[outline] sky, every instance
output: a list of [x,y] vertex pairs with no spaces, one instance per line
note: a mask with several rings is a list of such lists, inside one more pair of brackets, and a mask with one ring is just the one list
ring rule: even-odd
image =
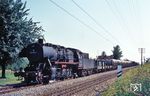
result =
[[[30,10],[29,13],[29,17],[32,17],[34,21],[38,21],[45,31],[44,35],[46,42],[56,44],[62,45],[62,46],[75,48],[80,50],[83,52],[89,53],[90,57],[94,58],[98,55],[100,55],[102,51],[105,51],[107,55],[111,55],[114,46],[119,45],[123,53],[123,59],[127,59],[131,60],[140,61],[140,54],[137,48],[145,48],[145,52],[144,54],[145,58],[150,57],[150,49],[149,45],[150,29],[150,0],[73,0],[27,0],[23,0],[23,2],[27,1],[27,6]],[[65,9],[68,13],[56,6],[57,3],[60,7]],[[79,5],[79,7],[75,5],[75,3]],[[55,2],[55,4],[53,3],[51,1]]]

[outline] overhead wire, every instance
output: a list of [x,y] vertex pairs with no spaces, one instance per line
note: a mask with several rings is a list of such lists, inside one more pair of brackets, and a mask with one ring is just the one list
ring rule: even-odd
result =
[[[138,28],[139,29],[138,32],[140,34],[140,38],[143,34],[142,30],[143,32],[142,27],[141,16],[140,11],[139,0],[132,0],[134,9],[135,10],[135,14]],[[143,39],[142,38],[141,43],[143,43]],[[142,33],[142,34],[141,35],[141,33]]]
[[[127,22],[123,22],[124,24],[125,26],[123,27],[126,27],[126,32],[128,32],[130,38],[130,42],[132,39],[132,45],[131,46],[135,48],[136,47],[138,46],[135,44],[137,40],[138,39],[136,39],[130,36],[134,36],[135,38],[135,34],[131,34],[133,33],[128,29],[129,24],[128,26],[126,23]],[[123,19],[122,15],[119,10],[117,6],[115,1],[114,0],[113,4],[115,7],[116,11],[118,14],[118,16],[119,14],[122,20],[123,21],[125,20],[123,20],[124,18]],[[139,11],[135,9],[134,10],[135,6],[132,6],[133,10],[133,13],[135,16],[136,19],[139,15],[138,16],[136,12]],[[138,19],[134,21],[136,21],[136,24],[141,24],[138,22],[137,21],[139,21],[139,17]],[[128,0],[131,1],[133,5],[134,5],[134,4],[133,0],[132,0]],[[138,25],[140,26],[138,28],[134,28],[137,29],[141,27],[142,26]],[[134,0],[134,1],[138,1],[136,0]],[[119,2],[118,0],[117,4]],[[106,1],[107,1],[108,0],[106,0]]]
[[[126,32],[126,30],[124,29],[122,21],[119,19],[121,19],[116,12],[113,7],[109,2],[110,1],[104,0],[108,6],[111,11],[118,21],[122,30],[123,33],[123,31]],[[122,46],[126,47],[123,43]]]
[[123,32],[127,33],[127,31],[124,26],[124,23],[122,22],[124,22],[120,16],[121,15],[116,13],[119,13],[115,11],[112,5],[113,4],[109,4],[111,3],[107,0],[105,0],[105,1],[109,8],[112,12],[120,24],[122,31],[125,31]]
[[131,17],[130,23],[132,23],[135,27],[136,23],[135,25],[136,19],[135,21],[135,16],[133,15],[136,15],[132,13],[134,13],[133,9],[132,2],[133,1],[129,0],[128,1],[129,4],[128,4]]
[[120,24],[122,31],[125,31],[123,25],[120,20],[119,18],[120,18],[113,8],[111,4],[106,0],[104,0],[108,6],[109,8],[112,12]]
[[[127,33],[130,34],[130,32],[128,26],[125,21],[125,20],[120,11],[119,11],[117,6],[115,0],[114,0],[112,4],[113,4],[115,9],[118,14],[118,15],[121,19],[124,27],[125,27]],[[106,1],[107,1],[108,0],[106,0]]]
[[[111,2],[109,2],[108,0],[105,0],[111,11],[112,11],[112,13],[115,15],[117,20],[119,20],[120,18],[121,22],[120,22],[121,24],[120,25],[121,25],[121,27],[124,31],[126,33],[126,35],[128,35],[128,37],[130,37],[130,40],[133,40],[133,38],[131,37],[131,32],[129,31],[128,25],[126,24],[126,22],[124,21],[124,18],[118,9],[117,5],[116,5],[116,2],[114,0],[112,4],[110,4]],[[132,47],[134,45],[134,42],[131,42],[132,43]],[[114,8],[112,7],[112,4],[114,5]],[[116,8],[114,9],[114,8]],[[121,22],[122,22],[122,23]],[[124,29],[125,29],[125,30]]]
[[[129,4],[130,11],[132,16],[132,22],[133,20],[132,24],[133,22],[134,31],[136,31],[136,35],[137,33],[136,37],[137,36],[136,38],[140,38],[143,34],[141,34],[142,32],[142,26],[141,17],[140,13],[139,4],[138,0],[128,0]],[[142,40],[139,39],[137,39],[136,42],[137,44],[138,42],[138,47],[140,43],[141,45],[143,41],[143,38]],[[142,42],[139,42],[139,40],[140,40]]]
[[92,20],[102,29],[109,35],[118,43],[120,43],[118,39],[111,34],[105,27],[101,24],[92,16],[84,9],[76,2],[74,0],[70,0],[83,12],[90,18],[92,19],[90,20]]
[[[136,12],[134,11],[136,11],[135,8],[134,4],[132,0],[128,0],[129,5],[128,3],[130,14],[131,14],[131,18],[130,23],[132,26],[132,31],[138,31],[135,29],[137,29],[141,26],[136,25],[138,24]],[[134,42],[137,43],[137,40]],[[135,38],[139,38],[139,34],[138,37]],[[138,34],[138,33],[137,32],[137,34]]]
[[106,38],[97,31],[92,27],[81,20],[72,14],[64,8],[62,7],[52,0],[49,0],[49,1],[59,8],[72,17],[79,22],[85,26],[89,29],[91,30],[104,39],[113,45],[114,45],[114,43],[108,39]]
[[135,11],[137,11],[135,7],[134,1],[132,0],[128,0],[129,2],[129,7],[131,7],[131,10],[130,8],[132,15],[132,17],[134,25],[136,28],[137,30],[139,28],[138,23],[137,19],[138,20],[137,12]]

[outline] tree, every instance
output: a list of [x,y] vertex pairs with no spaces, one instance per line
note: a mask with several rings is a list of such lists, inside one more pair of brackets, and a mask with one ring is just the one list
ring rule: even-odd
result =
[[101,54],[102,58],[105,59],[106,57],[107,56],[105,51],[104,50]]
[[[26,2],[24,3],[23,4],[21,0],[0,0],[0,50],[0,65],[1,65],[3,70],[2,74],[2,78],[5,78],[5,67],[7,62],[9,61],[14,62],[17,60],[18,54],[21,49],[26,46],[30,43],[31,43],[35,42],[38,38],[43,37],[42,32],[44,31],[41,26],[38,26],[38,23],[40,22],[33,22],[32,18],[28,19],[28,17],[27,17],[29,13],[28,14],[29,9],[26,9]],[[4,58],[7,57],[9,58]]]
[[119,59],[123,56],[122,53],[122,52],[119,45],[116,46],[112,48],[114,49],[112,50],[113,54],[113,58],[115,59]]
[[150,58],[146,58],[145,62],[148,63],[150,63]]
[[5,69],[6,65],[4,64],[6,64],[9,59],[10,61],[10,58],[9,53],[2,50],[0,50],[0,62],[2,69],[2,78],[6,78],[5,73]]

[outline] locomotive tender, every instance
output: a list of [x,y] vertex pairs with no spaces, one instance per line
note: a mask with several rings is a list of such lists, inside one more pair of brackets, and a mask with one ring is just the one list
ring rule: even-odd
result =
[[66,48],[62,46],[48,43],[43,44],[43,40],[41,39],[39,39],[38,43],[34,43],[30,44],[25,48],[23,48],[19,55],[21,57],[27,57],[29,61],[29,62],[28,66],[24,69],[24,72],[22,72],[21,76],[24,77],[24,81],[27,83],[31,83],[34,82],[46,84],[51,80],[60,79],[70,78],[74,77],[73,78],[90,75],[91,74],[103,71],[114,69],[116,69],[117,64],[121,63],[123,66],[124,67],[134,66],[138,64],[137,63],[129,61],[123,61],[111,59],[107,60],[91,59],[90,60],[89,55],[88,53],[84,53],[77,49],[71,48]]

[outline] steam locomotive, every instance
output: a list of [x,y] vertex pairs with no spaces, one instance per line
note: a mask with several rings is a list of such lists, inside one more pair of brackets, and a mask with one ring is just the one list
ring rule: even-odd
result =
[[24,69],[24,72],[21,72],[20,76],[24,77],[24,81],[27,83],[32,83],[34,82],[46,84],[49,83],[49,80],[63,80],[66,78],[73,78],[85,76],[99,72],[103,71],[112,70],[117,68],[117,64],[122,64],[124,68],[125,67],[135,66],[139,64],[136,63],[131,61],[125,61],[110,59],[103,59],[105,60],[97,59],[90,59],[88,53],[81,52],[80,50],[72,48],[66,48],[62,46],[58,45],[55,45],[50,43],[46,43],[44,44],[42,39],[39,39],[38,43],[34,43],[30,44],[26,47],[22,49],[22,50],[19,54],[20,57],[27,57],[29,61],[29,62],[28,66]]

